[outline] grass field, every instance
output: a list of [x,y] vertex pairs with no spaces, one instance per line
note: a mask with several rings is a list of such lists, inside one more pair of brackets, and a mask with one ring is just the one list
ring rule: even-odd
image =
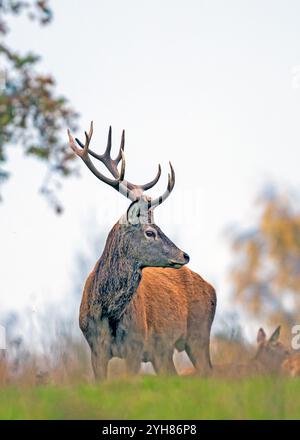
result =
[[270,378],[259,378],[236,381],[182,377],[159,378],[154,376],[145,376],[135,379],[110,381],[97,385],[80,384],[62,387],[47,386],[31,387],[5,386],[0,389],[0,419],[180,419],[295,419],[300,418],[300,380],[296,379]]

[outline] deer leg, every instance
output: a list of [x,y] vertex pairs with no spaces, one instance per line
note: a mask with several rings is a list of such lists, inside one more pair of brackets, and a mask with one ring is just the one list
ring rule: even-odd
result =
[[105,320],[102,324],[100,329],[94,329],[85,335],[91,349],[91,358],[95,379],[98,381],[106,379],[107,375],[108,362],[111,358],[111,354],[110,350],[111,344],[108,324]]
[[127,357],[126,358],[126,370],[128,375],[136,375],[139,373],[141,365],[141,361],[140,357],[133,353],[133,354]]
[[173,352],[172,352],[162,355],[155,355],[153,358],[152,362],[154,369],[157,374],[173,375],[177,375],[177,372],[174,365],[173,360]]
[[97,352],[92,352],[91,357],[92,365],[95,378],[97,381],[101,381],[106,379],[107,375],[107,370],[108,366],[109,358],[105,353]]
[[153,354],[152,362],[154,369],[157,374],[167,374],[176,375],[177,373],[174,364],[173,360],[173,356],[174,348],[170,346],[160,339],[155,342],[155,350]]
[[206,337],[196,335],[189,338],[186,344],[186,352],[188,355],[198,374],[204,375],[204,376],[211,372],[212,368],[210,357],[209,344],[209,335]]
[[139,372],[141,367],[141,363],[143,350],[143,342],[138,338],[134,338],[131,336],[128,341],[126,349],[126,355],[125,357],[127,374],[132,375],[137,375]]

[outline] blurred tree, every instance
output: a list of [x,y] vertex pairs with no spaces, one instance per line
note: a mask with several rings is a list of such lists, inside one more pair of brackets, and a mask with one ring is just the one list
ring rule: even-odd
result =
[[300,315],[300,213],[293,204],[290,198],[273,192],[272,194],[266,194],[259,200],[261,209],[258,217],[256,229],[236,234],[233,240],[233,250],[236,255],[236,260],[231,275],[235,299],[244,306],[245,312],[258,319],[276,325],[281,323],[289,327],[299,321]]
[[[25,12],[30,20],[36,20],[42,25],[46,25],[52,21],[52,12],[49,6],[49,1],[28,1],[0,0],[0,34],[1,38],[0,47],[0,183],[8,177],[8,173],[2,168],[7,159],[6,151],[9,145],[20,145],[26,154],[34,156],[47,164],[48,170],[45,180],[41,188],[42,193],[47,196],[57,213],[61,212],[62,208],[55,195],[60,183],[60,177],[69,175],[75,171],[72,165],[73,154],[68,147],[66,142],[60,140],[61,131],[68,126],[75,129],[74,125],[77,115],[68,104],[65,97],[55,95],[55,82],[52,76],[39,74],[35,69],[40,57],[30,52],[21,55],[3,42],[9,31],[5,18],[9,15],[18,15]],[[58,176],[58,180],[54,181],[54,176]]]

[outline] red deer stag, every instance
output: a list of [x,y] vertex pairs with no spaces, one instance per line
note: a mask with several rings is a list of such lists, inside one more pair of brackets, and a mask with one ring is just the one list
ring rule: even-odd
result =
[[[117,190],[131,200],[131,204],[126,212],[111,230],[108,236],[103,253],[86,281],[80,308],[80,327],[90,347],[93,368],[96,379],[106,378],[108,362],[114,356],[125,359],[128,372],[133,374],[139,371],[141,362],[151,361],[156,372],[176,373],[172,357],[175,348],[186,351],[197,371],[208,372],[211,368],[209,349],[210,331],[216,309],[216,297],[214,289],[196,273],[183,266],[189,262],[189,256],[175,246],[154,222],[153,210],[165,200],[174,188],[175,176],[171,163],[167,189],[163,195],[153,200],[143,193],[156,184],[161,174],[160,165],[155,179],[144,185],[132,184],[124,179],[125,167],[124,151],[125,135],[123,130],[120,149],[116,159],[111,159],[111,127],[109,131],[107,146],[104,155],[99,155],[89,149],[93,128],[92,122],[89,133],[85,133],[85,145],[76,138],[77,146],[72,136],[68,130],[70,146],[97,178]],[[92,163],[91,156],[104,164],[113,178],[105,177]],[[117,169],[121,161],[121,170]]]

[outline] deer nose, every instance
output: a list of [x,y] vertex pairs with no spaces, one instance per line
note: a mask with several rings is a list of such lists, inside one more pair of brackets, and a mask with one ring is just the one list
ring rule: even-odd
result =
[[183,253],[183,256],[187,264],[189,262],[190,258],[188,254],[187,253]]

